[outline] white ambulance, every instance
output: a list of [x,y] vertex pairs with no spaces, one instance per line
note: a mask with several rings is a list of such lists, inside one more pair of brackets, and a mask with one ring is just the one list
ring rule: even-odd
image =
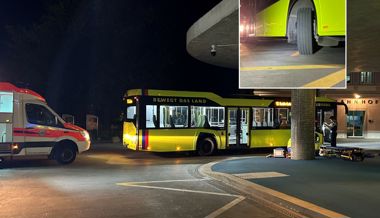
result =
[[54,159],[62,164],[68,164],[74,161],[77,154],[90,149],[90,138],[87,131],[73,124],[67,123],[48,106],[45,99],[37,93],[28,89],[19,88],[9,83],[0,82],[0,162],[6,158],[10,158],[20,156],[39,155],[37,156],[45,155],[51,159]]

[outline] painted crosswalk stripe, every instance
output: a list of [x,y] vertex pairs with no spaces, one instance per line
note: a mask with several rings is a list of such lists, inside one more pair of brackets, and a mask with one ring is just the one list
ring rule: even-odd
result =
[[247,173],[233,174],[233,175],[243,179],[257,179],[268,178],[283,177],[290,176],[288,175],[276,172],[256,172],[254,173]]

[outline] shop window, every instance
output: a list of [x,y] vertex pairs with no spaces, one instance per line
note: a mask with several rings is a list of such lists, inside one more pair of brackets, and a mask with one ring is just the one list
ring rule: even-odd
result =
[[0,92],[0,113],[13,113],[13,93],[7,92]]
[[273,108],[253,108],[253,118],[252,127],[272,127],[274,126],[273,117]]
[[155,105],[147,105],[146,108],[146,128],[158,128],[157,111],[157,106]]
[[373,84],[374,82],[374,76],[373,72],[361,72],[360,75],[360,83],[363,84]]
[[351,73],[349,72],[347,72],[347,74],[346,78],[347,84],[351,83]]
[[165,128],[181,128],[188,127],[188,107],[186,106],[160,106],[160,127]]
[[198,127],[200,128],[205,127],[224,127],[224,120],[225,112],[224,107],[204,107],[192,106],[191,109],[191,127]]

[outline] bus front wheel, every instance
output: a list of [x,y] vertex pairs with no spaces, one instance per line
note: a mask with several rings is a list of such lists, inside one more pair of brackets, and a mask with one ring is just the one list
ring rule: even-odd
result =
[[215,150],[215,143],[213,139],[209,137],[207,137],[202,139],[198,142],[197,151],[200,156],[208,156],[213,154]]
[[296,29],[297,33],[297,45],[299,53],[303,55],[309,55],[313,54],[316,47],[316,41],[314,37],[313,13],[313,12],[311,8],[300,8],[297,12],[297,25]]

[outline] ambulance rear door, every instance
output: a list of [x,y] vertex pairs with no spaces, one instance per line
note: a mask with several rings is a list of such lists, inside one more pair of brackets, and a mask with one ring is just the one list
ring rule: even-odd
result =
[[14,109],[14,96],[13,92],[8,92],[0,91],[0,156],[10,155],[11,153],[11,145],[13,141],[13,131]]

